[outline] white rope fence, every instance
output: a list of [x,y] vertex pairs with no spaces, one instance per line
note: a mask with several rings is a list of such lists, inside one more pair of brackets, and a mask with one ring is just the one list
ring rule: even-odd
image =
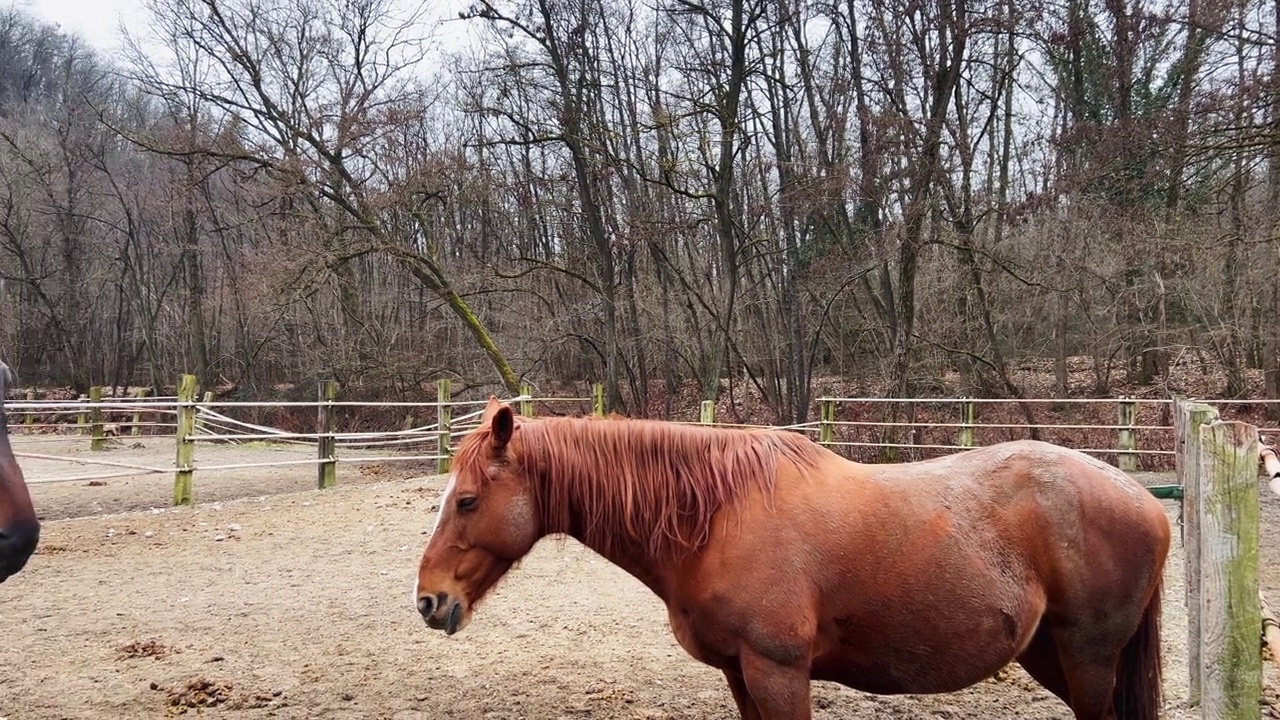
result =
[[[206,472],[343,464],[439,462],[452,456],[452,445],[477,430],[487,401],[465,400],[450,402],[414,402],[302,401],[268,402],[235,401],[183,402],[178,397],[159,397],[142,400],[132,398],[97,402],[79,401],[13,401],[5,404],[10,417],[10,430],[17,458],[104,469],[88,473],[43,475],[27,473],[30,484],[67,483],[172,474],[180,470],[176,458],[162,467],[142,458],[109,460],[80,454],[62,455],[20,449],[30,444],[61,442],[98,431],[87,420],[95,410],[101,411],[97,425],[136,425],[130,421],[113,419],[112,414],[161,413],[177,417],[182,406],[192,409],[195,418],[188,442],[213,446],[222,445],[242,454],[258,449],[291,454],[310,451],[311,456],[225,462],[201,461],[197,451],[188,467],[193,472]],[[293,432],[231,416],[226,409],[283,408],[407,408],[435,410],[467,409],[442,428],[439,420],[395,431],[321,432]],[[126,443],[170,439],[175,435],[139,434],[135,437],[116,435],[114,445],[126,444],[123,453],[132,451]],[[33,416],[77,416],[80,423],[33,423]],[[327,457],[314,455],[323,439],[330,439],[335,447],[347,451]],[[508,398],[506,403],[546,402],[527,393]],[[451,447],[439,448],[441,439],[448,438]],[[55,427],[56,433],[40,432]],[[177,422],[166,424],[176,429]]]
[[[487,400],[444,400],[434,402],[329,400],[307,401],[247,401],[183,400],[173,396],[103,399],[97,402],[17,400],[6,404],[18,457],[48,463],[65,463],[81,468],[97,468],[95,472],[36,474],[27,481],[39,484],[142,477],[188,471],[197,473],[253,469],[434,462],[445,468],[457,443],[476,430]],[[866,447],[959,452],[974,446],[975,431],[1017,431],[1035,427],[1043,431],[1102,431],[1119,438],[1115,447],[1084,448],[1091,453],[1170,455],[1172,451],[1124,444],[1136,432],[1173,432],[1170,426],[1136,422],[1136,411],[1113,422],[1090,424],[1074,420],[1031,425],[1009,420],[978,422],[971,408],[1001,403],[1071,404],[1084,408],[1104,404],[1152,407],[1171,401],[1125,398],[999,400],[958,398],[899,399],[887,398],[823,398],[816,400],[824,409],[820,420],[778,426],[714,421],[714,408],[705,403],[700,424],[747,429],[780,429],[812,434],[827,447]],[[435,414],[437,419],[396,430],[338,431],[336,419],[343,408],[374,409],[410,409],[407,422],[421,412]],[[900,420],[836,419],[835,407],[845,405],[875,406],[889,404],[961,408],[958,420],[935,417],[917,422]],[[108,426],[115,427],[115,436],[104,440],[121,454],[115,459],[29,451],[25,446],[81,439],[97,443]],[[240,411],[289,409],[314,409],[317,413],[317,430],[296,433],[243,417]],[[180,469],[177,452],[165,463],[155,462],[155,442],[167,438],[195,448]],[[601,398],[541,398],[526,392],[504,400],[515,408],[536,404],[598,402]],[[907,438],[868,438],[855,434],[868,428],[908,432]],[[35,419],[75,417],[77,422],[35,423]],[[284,454],[260,459],[250,457],[259,450]],[[191,422],[188,432],[178,437],[184,413]],[[949,434],[956,444],[939,443],[938,430]],[[928,437],[915,434],[921,429],[934,431]],[[51,426],[57,433],[42,432]],[[581,412],[580,404],[570,414]]]
[[127,472],[103,473],[69,476],[57,476],[35,480],[28,479],[28,482],[53,483],[108,479],[120,477],[130,477],[142,475],[169,473],[173,471],[173,467],[159,468],[146,465],[87,458],[51,455],[14,450],[13,455],[18,458],[36,459],[67,462],[78,465],[85,465],[126,468]]

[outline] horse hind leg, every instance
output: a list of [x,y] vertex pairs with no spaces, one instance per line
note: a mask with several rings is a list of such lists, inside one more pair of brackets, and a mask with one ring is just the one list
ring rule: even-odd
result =
[[1060,651],[1072,709],[1078,720],[1158,720],[1162,702],[1160,637],[1161,589],[1158,583],[1134,631],[1121,643],[1108,642],[1103,638],[1092,638],[1065,633],[1056,638]]
[[1070,706],[1069,686],[1063,670],[1058,649],[1048,624],[1042,621],[1027,646],[1017,658],[1018,663],[1036,681]]

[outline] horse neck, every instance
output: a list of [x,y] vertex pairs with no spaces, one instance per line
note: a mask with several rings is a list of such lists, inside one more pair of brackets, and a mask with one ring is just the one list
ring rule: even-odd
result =
[[630,542],[609,542],[588,531],[590,521],[589,514],[585,509],[591,501],[578,493],[573,493],[566,498],[569,505],[567,517],[551,518],[544,510],[543,519],[548,535],[566,536],[572,538],[598,555],[639,580],[663,599],[667,598],[666,590],[671,584],[673,563],[668,562],[665,558],[654,557],[645,551],[641,544]]
[[[530,438],[529,467],[545,532],[570,536],[648,585],[661,596],[669,578],[709,535],[710,517],[686,524],[674,519],[686,516],[692,507],[713,511],[729,502],[736,502],[756,480],[746,479],[746,471],[734,472],[726,466],[716,469],[724,476],[716,482],[704,482],[699,491],[691,491],[689,479],[709,451],[686,440],[680,448],[659,425],[611,425],[612,420],[561,420],[555,425],[547,425]],[[728,451],[742,465],[742,457],[755,451],[747,450]],[[685,475],[672,471],[672,465],[683,466]]]

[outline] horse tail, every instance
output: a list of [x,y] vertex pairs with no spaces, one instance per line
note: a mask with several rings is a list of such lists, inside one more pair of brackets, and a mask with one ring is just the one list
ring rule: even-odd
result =
[[1117,720],[1158,720],[1163,701],[1160,621],[1163,579],[1158,578],[1151,597],[1136,630],[1122,650],[1119,658],[1113,694],[1113,706]]

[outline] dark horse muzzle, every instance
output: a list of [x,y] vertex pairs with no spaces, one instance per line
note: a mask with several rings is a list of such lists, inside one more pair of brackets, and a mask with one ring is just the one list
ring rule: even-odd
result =
[[13,382],[13,374],[8,365],[0,361],[0,583],[23,570],[39,543],[40,524],[20,467],[12,449],[8,432],[8,421],[4,405],[4,399],[8,386]]
[[464,609],[463,605],[459,600],[451,598],[442,592],[434,596],[427,595],[419,598],[417,602],[417,607],[428,627],[438,630],[444,630],[447,635],[452,635],[458,631],[462,618]]
[[0,582],[3,582],[23,569],[38,545],[40,532],[40,526],[38,522],[18,522],[0,530]]

